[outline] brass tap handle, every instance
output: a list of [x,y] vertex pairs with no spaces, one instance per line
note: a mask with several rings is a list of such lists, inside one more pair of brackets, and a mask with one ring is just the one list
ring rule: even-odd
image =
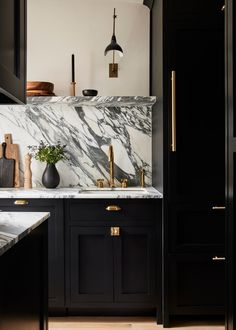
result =
[[103,188],[104,186],[104,179],[97,179],[97,187],[99,188]]
[[140,184],[143,189],[145,186],[145,169],[142,168],[140,172],[141,178],[140,176],[141,182]]
[[121,187],[123,188],[127,188],[128,183],[128,179],[122,179],[120,180],[121,182]]

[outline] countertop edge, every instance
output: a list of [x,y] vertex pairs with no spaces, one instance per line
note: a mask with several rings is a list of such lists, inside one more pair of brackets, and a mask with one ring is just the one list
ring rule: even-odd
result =
[[24,215],[27,217],[31,216],[32,214],[37,215],[39,215],[39,219],[35,220],[35,222],[28,227],[26,227],[23,231],[18,234],[13,234],[9,232],[5,232],[0,230],[0,239],[6,238],[7,242],[1,246],[0,244],[0,256],[2,255],[21,240],[50,217],[50,213],[46,212],[0,212],[0,227],[1,225],[1,218],[5,215],[13,215],[19,216],[19,214]]

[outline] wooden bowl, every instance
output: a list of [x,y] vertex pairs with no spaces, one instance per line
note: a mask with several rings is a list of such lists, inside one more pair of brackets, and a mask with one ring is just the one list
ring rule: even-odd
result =
[[53,93],[54,88],[54,84],[50,82],[31,81],[27,81],[27,91],[34,90],[34,91],[38,90],[42,91],[42,90],[47,92],[49,93]]

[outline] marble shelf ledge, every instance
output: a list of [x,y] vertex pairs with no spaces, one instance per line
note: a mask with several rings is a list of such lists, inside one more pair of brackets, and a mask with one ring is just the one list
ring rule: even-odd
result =
[[8,250],[24,237],[28,235],[31,231],[37,227],[42,223],[49,218],[50,214],[46,212],[0,212],[0,256]]
[[159,198],[163,198],[163,195],[159,191],[152,187],[145,187],[146,192],[143,193],[131,191],[127,188],[127,190],[121,191],[106,191],[105,194],[98,191],[92,194],[86,192],[80,187],[74,187],[72,188],[58,188],[54,189],[38,188],[27,189],[21,188],[0,188],[0,198],[10,198],[28,199],[32,198],[47,199],[67,199],[71,198],[84,199],[117,199],[121,198],[128,199],[126,198],[138,199]]
[[136,106],[142,107],[143,106],[148,106],[152,107],[156,102],[156,96],[98,96],[94,97],[76,96],[75,97],[71,96],[63,96],[45,97],[42,96],[38,97],[27,97],[27,105],[63,104],[65,104],[76,107],[87,106],[107,107]]

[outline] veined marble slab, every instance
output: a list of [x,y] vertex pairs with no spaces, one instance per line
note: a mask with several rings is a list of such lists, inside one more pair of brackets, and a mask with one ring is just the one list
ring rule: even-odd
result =
[[144,96],[97,96],[93,97],[77,96],[74,97],[70,96],[57,96],[53,97],[27,97],[27,104],[34,105],[44,104],[51,103],[67,104],[71,106],[103,106],[108,107],[113,106],[111,107],[122,106],[153,106],[156,102],[156,97],[154,96],[142,97]]
[[101,189],[92,191],[92,192],[84,190],[79,187],[73,188],[58,188],[54,189],[38,188],[31,189],[17,188],[0,188],[0,198],[11,198],[28,199],[32,198],[51,199],[66,199],[70,198],[85,199],[83,198],[99,199],[136,198],[163,198],[163,195],[159,191],[152,187],[145,188],[143,192],[141,191],[137,191],[127,188],[115,190],[111,190]]
[[42,223],[49,218],[50,214],[46,212],[0,212],[0,256],[4,253],[19,241]]
[[[140,186],[140,169],[145,167],[147,187],[152,185],[152,106],[156,99],[155,97],[35,97],[29,99],[29,104],[23,105],[0,106],[0,139],[3,139],[5,133],[12,133],[14,142],[20,145],[20,161],[21,183],[23,187],[23,173],[24,167],[23,156],[28,152],[27,145],[39,145],[40,140],[54,145],[59,139],[62,144],[66,143],[70,162],[58,162],[57,167],[61,178],[60,187],[69,187],[78,186],[83,187],[95,185],[97,179],[104,178],[106,182],[109,178],[108,151],[109,145],[113,144],[115,160],[115,169],[116,185],[122,179],[127,178],[129,186]],[[41,179],[46,164],[32,160],[33,187],[42,187]]]

